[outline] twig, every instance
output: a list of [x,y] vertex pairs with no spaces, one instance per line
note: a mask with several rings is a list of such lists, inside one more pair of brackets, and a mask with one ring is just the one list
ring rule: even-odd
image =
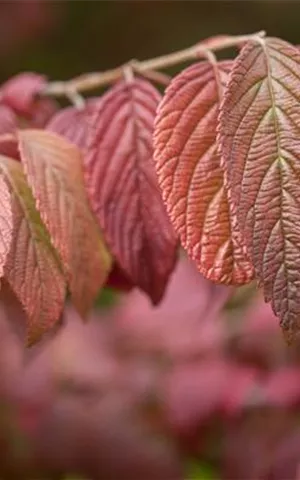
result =
[[250,40],[256,41],[265,36],[265,32],[261,31],[250,35],[230,36],[220,36],[200,43],[188,48],[173,53],[142,61],[132,60],[122,66],[102,72],[88,73],[67,81],[57,81],[49,83],[42,92],[43,95],[59,97],[64,96],[70,97],[70,93],[72,93],[72,100],[76,99],[79,107],[78,92],[84,92],[95,89],[114,82],[123,78],[124,72],[124,67],[129,65],[138,73],[157,82],[165,84],[169,82],[169,78],[157,70],[163,69],[190,60],[207,56],[207,52],[217,51],[239,45]]

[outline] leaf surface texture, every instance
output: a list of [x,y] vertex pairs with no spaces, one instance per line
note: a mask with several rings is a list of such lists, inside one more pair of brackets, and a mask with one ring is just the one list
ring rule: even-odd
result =
[[295,47],[279,39],[270,38],[257,43],[249,43],[242,50],[236,60],[221,109],[219,129],[219,139],[227,183],[240,227],[244,234],[249,251],[253,261],[259,282],[263,285],[266,301],[271,301],[274,312],[281,320],[281,324],[289,339],[300,329],[300,271],[298,263],[300,252],[300,113],[300,53]]
[[230,284],[244,284],[253,278],[253,267],[246,257],[241,236],[230,215],[227,193],[224,187],[223,176],[216,144],[216,129],[220,102],[231,65],[229,61],[214,65],[208,62],[196,63],[183,71],[171,82],[159,107],[155,127],[154,139],[155,151],[155,163],[163,198],[174,227],[190,257],[195,261],[200,272],[209,280]]

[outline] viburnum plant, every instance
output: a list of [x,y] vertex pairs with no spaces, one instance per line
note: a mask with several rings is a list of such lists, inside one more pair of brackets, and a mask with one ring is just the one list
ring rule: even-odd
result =
[[[86,74],[69,81],[52,83],[36,73],[23,73],[8,80],[0,89],[0,164],[1,176],[0,271],[26,310],[28,339],[31,344],[60,319],[67,290],[82,318],[89,310],[102,286],[113,281],[113,271],[129,285],[137,286],[148,294],[154,305],[160,302],[176,262],[179,241],[205,277],[213,282],[239,286],[256,279],[279,319],[288,340],[292,340],[298,331],[300,322],[300,268],[297,264],[300,251],[300,185],[300,53],[298,47],[277,38],[266,37],[264,31],[252,35],[230,36],[223,35],[207,39],[190,48],[146,61],[130,61],[125,65],[105,72]],[[159,70],[185,61],[193,62],[172,79]],[[235,59],[218,61],[214,51],[237,46],[239,51]],[[99,97],[83,98],[82,92],[113,84]],[[67,97],[73,105],[60,110],[53,97]],[[166,86],[163,96],[153,84]]]

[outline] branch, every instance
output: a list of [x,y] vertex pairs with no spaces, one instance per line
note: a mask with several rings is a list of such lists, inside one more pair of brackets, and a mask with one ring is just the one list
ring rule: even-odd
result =
[[57,97],[64,96],[71,98],[77,93],[92,90],[119,80],[124,77],[124,67],[129,66],[138,73],[146,77],[163,84],[167,84],[171,78],[157,70],[162,69],[190,60],[205,56],[207,57],[210,52],[216,51],[227,48],[240,45],[250,40],[256,41],[265,36],[265,32],[261,31],[250,35],[230,36],[222,35],[205,40],[189,48],[172,53],[143,61],[133,60],[124,65],[107,71],[84,74],[67,81],[57,81],[48,83],[41,95],[53,96]]

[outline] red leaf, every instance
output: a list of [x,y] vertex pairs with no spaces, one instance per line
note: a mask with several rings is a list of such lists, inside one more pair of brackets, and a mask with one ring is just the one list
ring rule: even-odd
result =
[[132,281],[150,295],[153,303],[158,303],[162,297],[169,276],[175,265],[177,242],[162,201],[152,160],[152,133],[155,114],[160,95],[148,81],[136,79],[130,83],[120,82],[102,97],[98,110],[91,119],[93,129],[89,138],[88,153],[86,160],[86,182],[92,206],[102,228],[106,239],[118,263]]
[[200,272],[210,280],[230,284],[244,284],[253,278],[253,269],[243,252],[243,245],[239,231],[230,218],[227,196],[223,183],[223,175],[216,146],[216,130],[220,97],[232,62],[223,62],[217,67],[205,61],[189,67],[172,80],[159,107],[155,125],[154,139],[156,168],[163,197],[173,225],[189,255],[196,263]]
[[101,97],[87,100],[85,107],[81,110],[75,107],[69,107],[62,109],[55,114],[47,126],[47,130],[57,133],[63,136],[83,150],[85,150],[87,145],[87,138],[91,125],[91,114],[97,110]]
[[299,329],[300,323],[300,271],[297,265],[300,249],[300,228],[297,220],[300,206],[299,194],[300,120],[300,53],[296,48],[281,40],[270,38],[260,43],[251,43],[244,47],[235,62],[221,110],[219,132],[226,179],[240,228],[244,235],[253,261],[258,279],[263,284],[266,302],[271,300],[274,312],[281,320],[281,325],[290,340]]
[[51,245],[48,233],[42,223],[31,192],[28,186],[20,163],[6,157],[0,156],[0,171],[3,176],[10,191],[13,216],[13,236],[4,271],[5,277],[23,306],[28,317],[27,336],[30,343],[37,340],[43,333],[51,328],[58,320],[62,312],[65,298],[65,281],[57,255]]
[[32,114],[32,110],[34,106],[37,94],[42,90],[46,83],[45,77],[35,73],[27,72],[16,75],[3,84],[0,91],[0,101],[14,110],[18,114],[24,116],[29,116]]
[[42,130],[24,130],[18,132],[21,157],[24,164],[28,182],[32,188],[39,212],[50,234],[53,243],[61,257],[75,305],[83,317],[92,304],[100,288],[105,281],[110,267],[110,259],[101,239],[100,232],[89,208],[83,182],[82,165],[82,160],[79,149],[58,135]]

